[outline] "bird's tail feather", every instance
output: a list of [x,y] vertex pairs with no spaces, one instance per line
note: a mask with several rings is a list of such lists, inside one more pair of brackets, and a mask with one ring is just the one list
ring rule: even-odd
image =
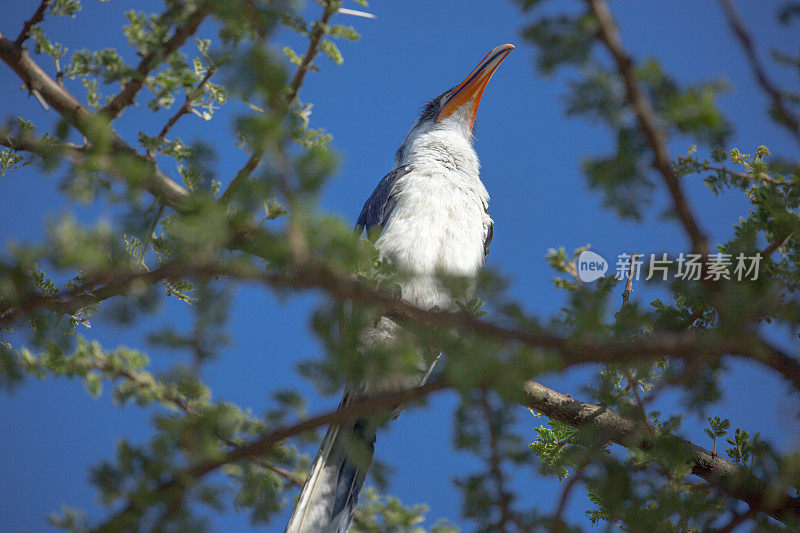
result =
[[[375,423],[367,419],[359,419],[330,426],[315,459],[287,527],[286,533],[345,533],[353,519],[353,514],[367,470],[372,460],[375,438]],[[352,395],[346,392],[339,408],[345,407],[352,399]]]
[[[337,425],[330,426],[322,443],[289,521],[286,533],[346,533],[352,521],[359,494],[364,482],[367,471],[372,461],[376,436],[377,420],[363,417]],[[441,354],[440,352],[433,360],[425,373],[421,375],[418,384],[422,385],[428,380]],[[351,391],[346,391],[338,409],[346,407],[357,396]],[[405,405],[400,403],[390,414],[392,418],[396,417]]]

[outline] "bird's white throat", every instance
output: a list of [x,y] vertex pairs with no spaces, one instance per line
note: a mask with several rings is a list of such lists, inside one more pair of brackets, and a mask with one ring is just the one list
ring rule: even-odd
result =
[[479,172],[480,166],[478,158],[473,146],[472,133],[469,120],[469,108],[471,104],[468,103],[440,123],[429,120],[418,122],[407,135],[396,155],[395,168],[406,165],[427,167],[436,166],[441,166],[450,171],[460,172],[479,180]]

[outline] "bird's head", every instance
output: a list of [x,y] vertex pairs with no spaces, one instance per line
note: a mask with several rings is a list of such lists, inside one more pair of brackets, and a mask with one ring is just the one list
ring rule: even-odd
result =
[[465,143],[471,147],[475,119],[482,95],[489,81],[497,68],[514,48],[512,44],[503,44],[490,51],[478,64],[461,83],[437,96],[426,105],[398,151],[396,161],[397,165],[410,163],[409,157],[416,151],[427,146],[434,147],[441,143],[456,145],[454,148]]

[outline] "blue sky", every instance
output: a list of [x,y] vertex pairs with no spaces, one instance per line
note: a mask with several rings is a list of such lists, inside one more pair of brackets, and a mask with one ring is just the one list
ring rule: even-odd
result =
[[[314,104],[311,124],[328,129],[341,159],[339,169],[321,199],[324,208],[352,222],[377,181],[391,169],[393,154],[426,99],[459,82],[491,47],[507,42],[519,45],[497,72],[486,91],[478,114],[476,147],[482,163],[482,176],[491,194],[495,233],[488,264],[513,279],[512,292],[532,311],[547,317],[566,303],[552,285],[544,257],[549,247],[565,246],[568,251],[587,243],[608,257],[632,250],[645,252],[686,251],[686,240],[677,224],[657,215],[667,204],[662,189],[643,224],[624,223],[603,208],[600,196],[589,191],[579,168],[583,157],[607,152],[613,143],[606,129],[564,116],[562,96],[569,73],[542,79],[533,68],[533,51],[519,39],[526,20],[510,2],[471,0],[389,2],[374,0],[370,8],[378,20],[342,17],[338,22],[354,25],[363,34],[360,43],[341,43],[345,63],[338,67],[320,59],[321,72],[309,75],[300,99]],[[94,401],[83,393],[81,384],[62,380],[30,381],[12,395],[0,395],[0,422],[5,437],[0,456],[0,526],[7,531],[48,529],[44,516],[64,504],[89,510],[95,520],[103,516],[88,481],[87,467],[112,456],[121,437],[140,443],[149,436],[151,411],[113,406],[107,394]],[[730,144],[750,153],[764,143],[776,154],[796,155],[796,145],[765,118],[766,103],[713,1],[640,2],[617,0],[611,6],[620,23],[623,40],[636,59],[654,56],[683,83],[719,76],[733,86],[720,102],[736,127]],[[238,290],[233,301],[229,332],[237,341],[202,372],[216,399],[226,399],[260,412],[268,406],[271,391],[299,383],[293,368],[298,362],[320,356],[320,346],[310,334],[308,314],[319,298],[310,293],[282,302],[263,290]],[[460,524],[458,493],[450,479],[476,469],[474,458],[451,452],[454,394],[435,396],[427,409],[407,412],[378,437],[377,456],[395,469],[389,491],[408,504],[428,502],[431,518],[446,517]],[[800,433],[793,402],[780,380],[753,365],[733,362],[722,386],[726,396],[711,413],[729,417],[734,424],[775,437],[780,445],[798,444]],[[0,180],[0,246],[42,237],[42,223],[70,209],[57,191],[63,174],[46,175],[31,165]],[[131,63],[136,59],[120,37],[125,9],[159,9],[156,1],[102,3],[86,0],[80,18],[45,22],[49,36],[73,49],[117,46]],[[220,180],[226,182],[246,158],[232,143],[233,106],[226,107],[209,123],[187,116],[173,131],[186,140],[206,139],[214,143]],[[713,197],[695,177],[685,185],[702,223],[717,243],[727,238],[746,205],[736,196]],[[144,347],[143,334],[161,324],[187,324],[189,315],[182,305],[170,302],[144,324],[123,330],[100,320],[89,333],[109,348],[121,344]],[[57,119],[19,88],[20,82],[4,65],[0,69],[0,119],[22,114],[44,129]],[[798,34],[774,24],[772,12],[751,2],[737,2],[749,26],[754,29],[763,58],[771,45],[797,51]],[[524,503],[535,503],[543,510],[553,510],[560,489],[531,470],[515,473],[514,482]],[[167,118],[143,109],[127,111],[117,125],[133,141],[138,127],[152,134]],[[15,36],[39,2],[3,2],[0,33]],[[541,377],[547,386],[578,396],[591,368]],[[247,516],[230,512],[214,519],[215,530],[248,531]],[[311,396],[314,413],[336,406],[338,397],[318,397],[309,384],[298,385]],[[687,419],[684,435],[706,446],[699,420]],[[533,427],[543,423],[520,408],[520,430],[533,439]],[[178,359],[178,355],[149,348],[148,354],[162,369]],[[796,86],[796,73],[770,67],[770,74],[782,84]],[[110,209],[78,209],[82,221],[112,216]],[[574,494],[569,515],[580,521],[587,500]],[[675,138],[670,145],[675,155],[685,152],[689,142]],[[659,405],[666,414],[680,408],[668,395]],[[294,36],[280,35],[299,50],[305,49]],[[648,289],[642,288],[633,298],[647,302]],[[285,515],[272,524],[277,532],[285,522]],[[319,7],[311,3],[307,12],[315,14]]]

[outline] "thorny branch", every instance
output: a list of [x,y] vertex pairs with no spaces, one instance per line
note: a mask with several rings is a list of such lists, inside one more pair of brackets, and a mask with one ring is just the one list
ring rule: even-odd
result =
[[[656,431],[652,423],[647,415],[645,407],[639,392],[638,381],[632,375],[631,370],[626,370],[625,375],[627,380],[627,384],[625,388],[626,392],[631,391],[633,395],[641,418],[651,435],[655,435]],[[620,311],[621,313],[630,302],[630,296],[633,291],[633,284],[635,269],[635,260],[638,257],[636,253],[631,253],[630,263],[625,288],[622,294],[623,302]]]
[[[95,363],[92,367],[101,371],[111,373],[118,378],[124,379],[133,383],[139,388],[153,392],[156,381],[152,376],[142,374],[138,372],[114,367],[103,355],[95,355]],[[198,415],[198,411],[184,396],[166,387],[160,387],[157,394],[166,402],[187,415]],[[257,457],[259,466],[266,468],[282,477],[289,483],[298,487],[302,487],[303,481],[293,473],[279,466]],[[221,441],[233,449],[242,445],[229,439],[220,437]]]

